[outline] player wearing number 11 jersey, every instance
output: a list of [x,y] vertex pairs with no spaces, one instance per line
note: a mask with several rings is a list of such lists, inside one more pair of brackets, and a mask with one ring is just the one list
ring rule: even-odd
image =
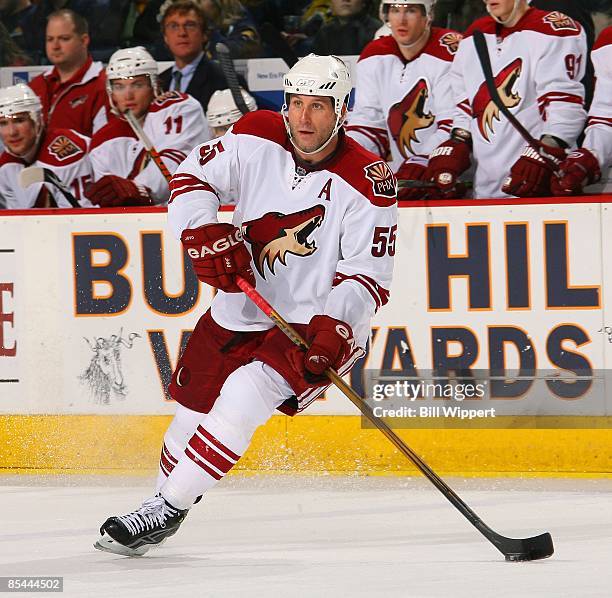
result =
[[104,127],[94,134],[90,154],[96,181],[87,191],[92,203],[105,207],[162,204],[168,200],[169,191],[167,182],[138,139],[128,123],[121,115],[128,109],[140,120],[144,130],[172,174],[193,147],[212,137],[201,106],[198,102],[189,95],[176,92],[161,93],[157,74],[158,68],[157,63],[143,47],[120,49],[112,55],[106,70],[107,80],[107,91],[115,117]]
[[[284,78],[285,102],[282,115],[266,111],[247,113],[219,140],[196,147],[172,178],[168,222],[185,247],[200,280],[218,289],[210,310],[199,320],[173,376],[169,391],[179,406],[165,437],[160,460],[159,494],[128,515],[110,518],[103,524],[96,548],[126,555],[138,555],[175,532],[196,499],[220,481],[245,452],[257,427],[265,423],[277,409],[291,415],[309,405],[329,383],[323,372],[330,366],[344,375],[364,352],[373,314],[388,301],[397,227],[396,182],[388,164],[342,133],[351,86],[348,68],[338,57],[309,55],[298,62]],[[242,293],[236,283],[237,274],[251,283],[307,340],[311,348],[303,353]],[[217,221],[219,204],[236,198],[232,224]]]

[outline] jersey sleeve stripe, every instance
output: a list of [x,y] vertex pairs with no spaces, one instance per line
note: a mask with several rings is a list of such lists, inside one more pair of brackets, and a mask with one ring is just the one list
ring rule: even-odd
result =
[[386,157],[389,151],[389,143],[386,130],[360,125],[347,125],[346,128],[347,132],[352,132],[364,135],[369,140],[376,145],[378,153],[380,157]]
[[173,201],[180,195],[194,191],[205,191],[213,193],[218,198],[216,191],[206,182],[193,175],[185,173],[179,173],[171,179],[169,186],[171,194],[170,196],[169,203]]
[[587,121],[587,128],[588,126],[597,125],[606,125],[612,127],[612,118],[603,117],[595,116],[590,116]]
[[371,295],[376,305],[376,311],[387,303],[390,295],[389,291],[378,284],[375,280],[368,276],[362,274],[352,275],[346,275],[339,272],[336,272],[332,285],[334,287],[347,280],[353,280],[361,284]]

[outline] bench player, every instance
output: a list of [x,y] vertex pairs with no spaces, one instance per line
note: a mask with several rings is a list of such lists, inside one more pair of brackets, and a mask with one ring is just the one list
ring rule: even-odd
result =
[[[242,117],[242,113],[236,105],[230,89],[216,90],[212,95],[207,107],[206,118],[215,138],[222,136],[228,129]],[[251,112],[257,110],[257,105],[253,97],[244,89],[240,88],[241,94],[246,106]]]
[[138,139],[128,123],[122,115],[126,110],[131,110],[141,122],[142,127],[172,174],[194,146],[212,138],[201,105],[189,95],[173,91],[162,94],[158,78],[158,65],[150,54],[142,47],[120,49],[112,55],[106,69],[107,91],[115,117],[93,136],[90,154],[96,181],[87,191],[92,203],[105,207],[162,204],[168,200],[169,190],[167,182]]

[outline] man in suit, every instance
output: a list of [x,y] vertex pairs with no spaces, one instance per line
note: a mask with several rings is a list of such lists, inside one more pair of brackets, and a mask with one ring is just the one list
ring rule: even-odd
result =
[[205,111],[212,94],[217,90],[227,89],[228,85],[220,66],[206,57],[204,51],[208,38],[207,32],[208,24],[205,14],[197,3],[190,0],[180,0],[171,4],[163,14],[161,24],[164,41],[174,58],[175,64],[160,74],[160,81],[164,90],[174,90],[189,94],[199,101]]

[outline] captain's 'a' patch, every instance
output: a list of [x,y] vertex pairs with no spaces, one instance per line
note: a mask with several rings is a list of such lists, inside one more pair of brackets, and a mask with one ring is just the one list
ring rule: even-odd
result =
[[84,152],[78,145],[65,135],[59,135],[48,145],[48,151],[60,161],[61,161]]

